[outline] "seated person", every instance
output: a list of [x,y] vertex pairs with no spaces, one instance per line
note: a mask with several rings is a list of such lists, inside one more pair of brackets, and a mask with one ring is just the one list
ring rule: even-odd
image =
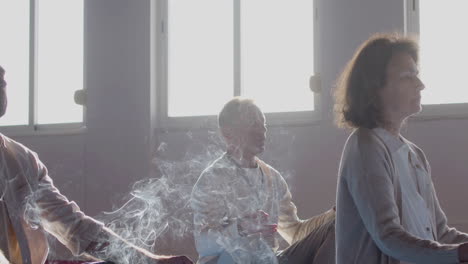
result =
[[[280,173],[257,157],[265,148],[266,131],[265,116],[253,101],[236,97],[225,104],[218,117],[220,131],[227,145],[227,151],[203,171],[193,189],[191,197],[191,205],[194,211],[195,239],[197,250],[200,256],[198,263],[240,263],[319,263],[323,264],[334,263],[334,223],[335,211],[331,209],[323,214],[307,220],[300,220],[297,215],[297,210],[294,204],[287,184]],[[277,232],[292,246],[278,254],[278,250]]]
[[[21,144],[5,136],[0,133],[0,263],[23,264],[43,264],[46,260],[48,253],[48,245],[46,233],[54,236],[62,243],[75,255],[85,254],[98,259],[104,259],[119,262],[122,253],[131,254],[139,259],[140,263],[177,263],[184,264],[192,263],[188,258],[181,256],[158,256],[125,241],[108,229],[101,223],[85,215],[74,202],[69,201],[54,185],[48,174],[47,169],[36,154]],[[7,104],[5,71],[0,65],[0,117],[5,114]],[[34,208],[34,216],[27,215],[28,209]],[[109,250],[111,246],[122,250]]]
[[418,45],[414,40],[397,34],[377,34],[363,43],[349,63],[341,77],[336,94],[336,108],[339,124],[354,129],[345,144],[340,165],[337,195],[336,237],[337,264],[387,263],[420,263],[429,264],[456,263],[468,261],[468,235],[448,226],[446,217],[439,203],[431,177],[430,166],[422,150],[399,133],[407,118],[421,111],[421,92],[425,87],[418,76]]

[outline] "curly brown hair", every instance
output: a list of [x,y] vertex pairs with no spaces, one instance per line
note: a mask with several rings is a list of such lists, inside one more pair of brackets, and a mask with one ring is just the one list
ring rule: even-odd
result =
[[334,107],[336,123],[339,127],[357,128],[362,127],[371,129],[380,126],[387,125],[382,113],[381,100],[379,94],[380,90],[386,85],[387,67],[392,57],[397,53],[403,52],[408,53],[418,64],[418,58],[419,48],[416,38],[406,36],[396,33],[389,34],[383,33],[379,33],[372,36],[367,40],[358,48],[353,57],[348,63],[338,80],[335,92],[335,103]]

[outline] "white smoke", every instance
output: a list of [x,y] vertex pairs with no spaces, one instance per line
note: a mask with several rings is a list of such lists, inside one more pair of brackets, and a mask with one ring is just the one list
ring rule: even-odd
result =
[[[155,177],[140,180],[133,184],[131,192],[125,199],[123,205],[110,212],[105,212],[98,216],[107,226],[130,243],[146,249],[157,254],[166,254],[159,250],[167,240],[175,245],[192,238],[193,228],[193,214],[191,210],[189,201],[193,186],[203,170],[216,158],[223,153],[222,143],[215,132],[210,132],[210,139],[208,143],[203,145],[192,141],[182,160],[174,161],[167,157],[167,153],[172,146],[164,142],[160,143],[155,152],[153,161]],[[129,256],[125,249],[117,247],[109,247],[106,254],[112,255],[120,253],[122,260],[118,263],[140,263],[136,256]],[[194,138],[191,133],[185,135],[190,139]],[[179,255],[185,252],[178,252]]]
[[[194,232],[193,223],[193,214],[190,208],[190,197],[193,186],[202,172],[207,166],[224,153],[225,147],[217,132],[209,132],[209,140],[202,143],[194,139],[194,135],[190,132],[186,134],[190,144],[183,158],[176,161],[168,157],[167,152],[171,152],[172,144],[161,142],[155,151],[153,162],[155,169],[155,177],[143,179],[134,183],[131,191],[123,200],[122,205],[110,212],[104,212],[96,218],[103,221],[107,227],[129,242],[157,254],[165,254],[159,250],[166,239],[176,246],[178,242],[184,243],[187,238],[191,238]],[[251,260],[247,263],[278,263],[268,242],[262,239],[255,240],[247,244],[237,244],[227,238],[218,242],[225,247],[230,248],[229,252],[237,252],[232,257],[239,263],[245,263],[246,258]],[[129,250],[127,245],[111,241],[111,244],[104,253],[108,256],[118,256],[119,264],[131,264],[146,263],[140,257]],[[36,229],[41,223],[39,215],[40,211],[35,202],[37,198],[37,192],[33,192],[26,203],[25,217],[30,225]],[[273,147],[285,154],[283,158],[289,156],[290,152],[291,138]],[[267,138],[267,142],[271,142],[271,139]],[[178,252],[179,255],[185,252]]]

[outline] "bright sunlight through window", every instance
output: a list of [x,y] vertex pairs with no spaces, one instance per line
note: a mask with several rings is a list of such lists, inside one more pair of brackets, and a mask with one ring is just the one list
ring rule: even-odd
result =
[[28,123],[29,101],[29,25],[30,21],[29,8],[29,1],[22,1],[0,0],[0,25],[2,25],[2,39],[0,42],[0,65],[6,70],[5,77],[7,84],[8,106],[7,111],[4,117],[0,118],[0,125],[23,125]]
[[468,16],[465,14],[468,9],[468,1],[464,0],[446,0],[444,1],[420,1],[420,63],[421,79],[425,83],[426,89],[423,96],[423,104],[443,104],[468,103],[468,87],[466,79],[466,74],[468,58],[468,36],[466,33],[466,25],[468,25]]
[[[37,46],[35,50],[38,54],[30,54],[30,22],[31,18],[29,1],[23,0],[0,0],[0,22],[2,26],[2,40],[0,44],[0,63],[6,70],[7,91],[9,104],[6,115],[0,119],[0,126],[69,123],[76,123],[83,122],[83,110],[81,106],[75,104],[73,98],[75,90],[83,89],[83,0],[70,1],[54,0],[45,0],[37,1],[37,13],[36,28]],[[30,79],[34,77],[30,72],[30,56],[36,56],[36,77],[35,90],[30,88]],[[30,114],[34,115],[36,120],[34,124],[30,124]],[[30,102],[30,97],[36,98]]]
[[38,55],[38,124],[83,122],[83,107],[74,103],[74,92],[83,88],[83,0],[66,1],[60,0],[40,0],[39,10]]
[[217,113],[224,103],[233,96],[233,19],[232,0],[170,0],[168,8],[168,110],[169,116],[179,116],[208,115]]
[[187,116],[216,115],[222,107],[232,96],[239,95],[252,98],[260,105],[265,112],[293,112],[314,110],[314,97],[309,88],[309,77],[314,74],[314,15],[313,0],[169,0],[168,5],[168,116]]
[[241,84],[243,95],[255,99],[265,112],[283,112],[310,111],[314,109],[314,103],[313,94],[309,87],[309,77],[314,74],[313,1],[309,0],[261,0],[251,1],[247,0],[241,3]]

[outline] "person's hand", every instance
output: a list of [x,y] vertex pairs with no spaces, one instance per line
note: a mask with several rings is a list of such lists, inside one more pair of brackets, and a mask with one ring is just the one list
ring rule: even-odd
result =
[[273,224],[269,223],[269,216],[265,211],[259,210],[253,213],[248,214],[238,219],[238,226],[239,230],[242,234],[249,235],[253,234],[260,233],[264,235],[269,235],[273,234],[277,232],[277,224]]
[[188,257],[184,256],[159,256],[155,259],[157,259],[156,263],[159,264],[193,264],[193,263]]

